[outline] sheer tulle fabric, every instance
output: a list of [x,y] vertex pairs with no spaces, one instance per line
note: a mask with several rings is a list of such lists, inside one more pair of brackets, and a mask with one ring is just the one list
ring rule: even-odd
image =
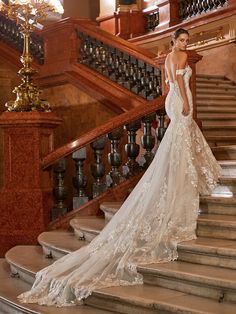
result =
[[142,275],[137,272],[136,265],[142,264],[171,261],[177,259],[177,243],[196,238],[195,231],[199,205],[199,193],[209,194],[216,184],[221,170],[202,134],[192,117],[192,98],[189,86],[189,79],[191,75],[191,68],[187,67],[182,72],[177,74],[183,75],[188,98],[191,106],[191,114],[186,117],[182,115],[183,104],[177,83],[170,83],[170,89],[166,101],[166,110],[171,122],[151,164],[141,179],[115,216],[89,245],[60,259],[48,267],[37,273],[35,282],[31,290],[18,296],[22,302],[62,306],[73,305],[88,297],[94,289],[111,286],[143,284]]

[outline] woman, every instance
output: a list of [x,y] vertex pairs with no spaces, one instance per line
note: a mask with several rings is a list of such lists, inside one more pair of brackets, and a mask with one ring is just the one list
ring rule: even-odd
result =
[[189,86],[189,80],[191,76],[191,69],[187,63],[187,55],[185,51],[189,40],[189,33],[183,29],[179,29],[173,35],[173,51],[167,56],[165,66],[169,81],[170,89],[166,101],[166,111],[171,120],[170,124],[151,164],[139,182],[111,221],[89,245],[60,259],[50,266],[37,273],[35,282],[31,290],[19,296],[21,301],[50,305],[64,306],[73,304],[77,304],[90,295],[94,289],[110,286],[143,284],[142,275],[137,272],[136,265],[141,264],[174,261],[177,257],[177,243],[196,238],[195,230],[199,206],[199,193],[208,194],[215,186],[220,173],[220,168],[196,123],[192,117],[193,108],[191,92]]

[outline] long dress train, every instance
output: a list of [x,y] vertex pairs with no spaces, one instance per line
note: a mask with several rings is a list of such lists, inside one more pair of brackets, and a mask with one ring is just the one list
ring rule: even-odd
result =
[[166,101],[166,111],[171,120],[170,124],[151,164],[137,185],[116,214],[96,238],[88,245],[60,259],[48,267],[37,273],[35,282],[31,290],[20,295],[19,299],[23,302],[50,305],[64,306],[76,304],[91,294],[94,289],[111,286],[143,284],[142,275],[137,272],[136,265],[171,261],[177,259],[177,243],[196,238],[195,230],[199,207],[199,193],[209,194],[216,185],[221,170],[202,134],[192,117],[192,96],[189,87],[189,81],[191,74],[191,69],[188,65],[184,70],[178,70],[179,74],[183,76],[190,105],[190,113],[187,117],[182,115],[183,103],[177,83],[170,83],[170,89]]

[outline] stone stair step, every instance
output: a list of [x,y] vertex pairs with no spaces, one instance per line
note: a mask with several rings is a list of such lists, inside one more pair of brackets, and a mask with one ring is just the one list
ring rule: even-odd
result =
[[198,89],[210,89],[212,88],[226,91],[231,89],[235,89],[236,87],[233,82],[229,81],[225,81],[217,82],[212,81],[206,82],[207,81],[202,82],[197,80],[196,83],[197,90]]
[[212,125],[204,123],[203,122],[203,126],[202,130],[205,137],[210,136],[222,135],[223,136],[235,136],[236,132],[236,125],[228,125],[224,124]]
[[221,146],[236,145],[236,135],[226,135],[228,136],[220,135],[207,135],[205,137],[209,145],[209,146],[213,147],[217,146]]
[[[201,119],[202,121],[203,129],[204,131],[205,127],[213,126],[217,125],[218,126],[216,127],[221,126],[222,128],[231,127],[235,128],[236,124],[236,123],[235,119],[223,119],[225,118],[219,119],[215,118],[211,119],[210,118],[208,119]],[[235,134],[236,133],[232,134],[235,135]]]
[[207,112],[209,113],[200,113],[198,114],[198,118],[202,120],[235,120],[236,118],[236,113],[228,113],[224,112],[223,114],[221,113],[211,113]]
[[198,105],[197,108],[198,115],[204,113],[210,113],[208,114],[216,113],[220,113],[227,114],[232,113],[236,114],[236,103],[234,106],[224,105],[220,106],[206,105]]
[[62,230],[58,230],[54,231],[44,232],[39,235],[38,240],[43,249],[43,251],[46,256],[50,256],[53,258],[57,259],[67,254],[77,250],[83,246],[87,244],[87,242],[86,241],[78,240],[74,235],[74,233],[68,231]]
[[220,239],[216,239],[200,237],[190,241],[182,242],[178,244],[178,260],[191,263],[198,264],[208,265],[227,268],[236,269],[236,242],[231,240]]
[[212,214],[232,215],[236,215],[236,197],[231,196],[233,195],[223,195],[225,196],[213,194],[210,196],[201,196],[200,201],[200,209],[201,213]]
[[147,285],[143,285],[120,287],[114,287],[102,289],[95,291],[89,298],[85,300],[85,304],[99,306],[101,308],[115,311],[119,313],[128,314],[153,314],[151,313],[168,314],[178,313],[181,314],[230,314],[234,313],[236,308],[234,304],[219,303],[214,300],[212,300],[201,297],[190,295],[169,289]]
[[206,214],[202,214],[198,217],[197,224],[197,236],[202,237],[218,238],[223,239],[236,240],[236,216],[232,215]]
[[114,215],[119,209],[122,205],[122,202],[104,202],[100,205],[100,209],[104,212],[105,216],[105,220],[107,221],[111,220],[111,219]]
[[213,102],[218,100],[219,101],[228,101],[230,100],[235,102],[236,101],[236,97],[234,95],[228,94],[215,94],[207,93],[209,94],[198,93],[198,90],[196,94],[197,104],[199,100],[200,101],[204,101],[203,100],[208,103],[211,101]]
[[214,299],[220,302],[236,302],[236,270],[196,264],[188,263],[180,261],[173,261],[175,262],[154,264],[138,266],[138,271],[144,276],[144,283],[154,285],[195,295]]
[[208,95],[211,97],[214,96],[228,96],[230,95],[235,96],[236,94],[236,90],[234,86],[233,88],[226,90],[224,90],[217,87],[207,88],[201,88],[197,87],[197,95],[203,95],[201,96]]
[[223,172],[223,176],[234,177],[236,177],[236,160],[221,160],[223,161],[219,161],[219,163],[221,167]]
[[223,176],[219,178],[219,185],[216,186],[212,193],[212,196],[216,195],[220,196],[218,195],[233,197],[231,196],[236,195],[236,176]]
[[230,145],[226,146],[222,146],[212,147],[212,151],[215,156],[217,160],[236,160],[236,145]]
[[74,230],[74,232],[77,238],[81,239],[79,240],[84,240],[89,242],[97,236],[104,227],[106,223],[105,219],[103,217],[91,216],[92,217],[83,218],[85,217],[75,218],[70,221],[71,226]]
[[83,306],[70,307],[58,308],[52,307],[42,306],[35,304],[22,304],[18,301],[17,296],[22,293],[30,289],[30,285],[23,281],[18,278],[12,278],[9,276],[10,268],[5,259],[1,258],[0,261],[0,313],[11,314],[66,314],[105,314],[114,313],[113,311],[109,311],[101,310],[88,306],[89,305]]
[[11,269],[11,275],[18,277],[29,284],[33,284],[35,277],[35,273],[41,269],[50,265],[54,260],[50,258],[46,258],[43,254],[43,249],[39,246],[23,245],[19,245],[21,246],[16,246],[11,249],[7,252],[5,256],[6,260],[9,264]]
[[222,75],[217,75],[201,74],[197,74],[196,77],[197,80],[205,80],[210,81],[212,80],[231,81],[229,80],[224,76]]
[[197,99],[196,104],[197,104],[197,108],[200,107],[214,106],[216,108],[220,108],[235,107],[236,101],[234,98],[232,99],[219,100],[215,99]]

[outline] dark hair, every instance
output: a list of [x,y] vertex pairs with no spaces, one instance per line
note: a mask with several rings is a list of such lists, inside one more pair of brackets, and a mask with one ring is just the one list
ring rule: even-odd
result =
[[[185,34],[189,35],[189,33],[186,29],[180,28],[176,30],[172,35],[172,36],[173,39],[177,39],[181,34]],[[171,45],[173,46],[174,44],[173,40],[171,40]]]

